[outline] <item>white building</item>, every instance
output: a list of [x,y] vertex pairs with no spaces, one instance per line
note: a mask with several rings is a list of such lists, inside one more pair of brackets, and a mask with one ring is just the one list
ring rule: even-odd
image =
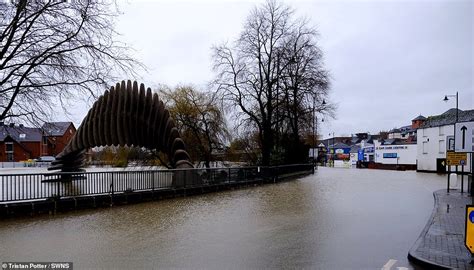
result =
[[[416,128],[413,128],[413,125],[409,125],[393,129],[389,131],[388,135],[388,139],[407,139],[411,136],[414,136],[416,133]],[[412,122],[422,118],[423,116],[422,117],[421,115],[416,118],[412,120]]]
[[376,163],[396,165],[412,165],[412,167],[417,164],[417,144],[415,143],[400,142],[396,140],[392,140],[388,139],[383,144],[378,141],[374,141],[375,149],[375,161]]
[[[432,116],[427,118],[417,131],[417,170],[419,171],[442,172],[440,173],[446,172],[446,160],[447,136],[454,136],[454,124],[456,121],[456,109],[451,109],[440,115]],[[474,110],[463,111],[459,109],[459,122],[474,121]],[[464,167],[464,171],[470,171],[470,166],[471,162],[468,155],[467,165]],[[451,171],[455,170],[455,166],[451,166]],[[461,171],[460,166],[458,171]]]

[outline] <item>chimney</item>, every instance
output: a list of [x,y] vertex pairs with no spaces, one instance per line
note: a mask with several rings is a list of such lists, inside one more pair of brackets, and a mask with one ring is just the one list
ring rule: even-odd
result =
[[23,124],[19,124],[19,127],[22,128],[25,126]]
[[0,123],[0,126],[4,126],[4,122],[2,120]]
[[11,123],[10,122],[9,127],[14,127],[15,125],[15,123]]

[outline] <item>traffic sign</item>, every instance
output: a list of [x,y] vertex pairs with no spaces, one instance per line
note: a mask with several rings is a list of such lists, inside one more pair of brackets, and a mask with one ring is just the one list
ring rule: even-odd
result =
[[470,254],[474,254],[474,205],[466,205],[465,227],[465,245],[467,249],[472,253]]
[[451,152],[446,152],[446,161],[448,166],[463,165],[465,165],[467,160],[467,154],[465,153],[459,153],[453,152],[449,151]]
[[474,152],[474,122],[461,122],[455,124],[455,152]]

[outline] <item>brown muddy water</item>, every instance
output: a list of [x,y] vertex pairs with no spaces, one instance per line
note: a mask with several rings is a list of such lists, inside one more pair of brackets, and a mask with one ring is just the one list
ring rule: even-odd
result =
[[83,210],[51,216],[46,215],[0,220],[0,262],[11,261],[73,261],[75,269],[134,269],[169,268],[230,269],[295,268],[330,269],[380,269],[391,259],[397,261],[393,267],[413,268],[405,257],[428,220],[433,206],[433,191],[445,188],[445,176],[412,172],[326,168],[319,168],[316,174],[292,181],[216,193],[100,209]]

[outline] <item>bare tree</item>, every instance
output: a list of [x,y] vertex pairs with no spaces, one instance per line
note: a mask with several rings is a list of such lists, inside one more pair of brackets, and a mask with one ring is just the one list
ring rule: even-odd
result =
[[66,110],[65,101],[74,96],[93,96],[116,80],[116,76],[135,75],[134,69],[143,66],[129,56],[127,47],[115,40],[116,34],[114,27],[113,18],[118,14],[116,6],[112,3],[105,1],[57,1],[53,0],[39,1],[18,0],[20,1],[0,1],[0,72],[0,121],[10,118],[18,117],[35,122],[50,115],[56,103],[61,104]]
[[274,137],[275,133],[273,123],[276,108],[275,99],[280,75],[279,64],[277,60],[277,50],[289,28],[289,19],[292,13],[290,8],[268,1],[259,8],[254,8],[244,25],[244,30],[232,49],[225,45],[214,48],[214,57],[215,63],[214,68],[217,72],[216,83],[220,91],[223,91],[226,99],[240,108],[243,123],[252,125],[258,132],[262,153],[262,164],[266,165],[270,164],[270,158],[274,143]]
[[290,160],[294,162],[300,162],[304,161],[306,150],[304,146],[305,142],[304,137],[309,133],[315,132],[314,127],[316,119],[313,119],[319,114],[323,114],[329,117],[334,117],[336,108],[334,104],[330,103],[328,99],[329,89],[330,84],[328,71],[325,69],[323,61],[323,54],[316,42],[318,35],[317,31],[309,26],[307,20],[299,20],[293,27],[290,33],[288,34],[284,44],[281,48],[281,59],[283,74],[280,80],[281,84],[281,95],[278,96],[278,112],[277,126],[281,126],[281,133],[288,141],[281,143],[286,149],[286,160]]
[[204,161],[205,166],[209,169],[210,163],[213,159],[212,154],[215,150],[222,149],[224,145],[229,139],[229,134],[224,116],[215,93],[206,92],[208,93],[199,92],[192,87],[188,86],[180,86],[173,90],[162,90],[163,96],[172,117],[176,122],[182,137],[187,144],[187,150],[195,160]]
[[[217,74],[215,82],[225,99],[240,109],[237,115],[239,120],[238,124],[253,128],[258,132],[262,154],[262,164],[267,165],[271,164],[271,155],[275,148],[276,137],[281,131],[282,125],[286,125],[299,138],[300,117],[308,117],[308,98],[314,98],[321,100],[327,97],[329,83],[327,72],[322,68],[321,53],[315,44],[316,33],[308,27],[305,21],[292,21],[293,12],[291,8],[275,1],[269,0],[261,6],[254,9],[248,17],[244,25],[244,29],[233,46],[225,44],[214,48],[214,69]],[[330,107],[326,106],[318,108],[321,113]]]

